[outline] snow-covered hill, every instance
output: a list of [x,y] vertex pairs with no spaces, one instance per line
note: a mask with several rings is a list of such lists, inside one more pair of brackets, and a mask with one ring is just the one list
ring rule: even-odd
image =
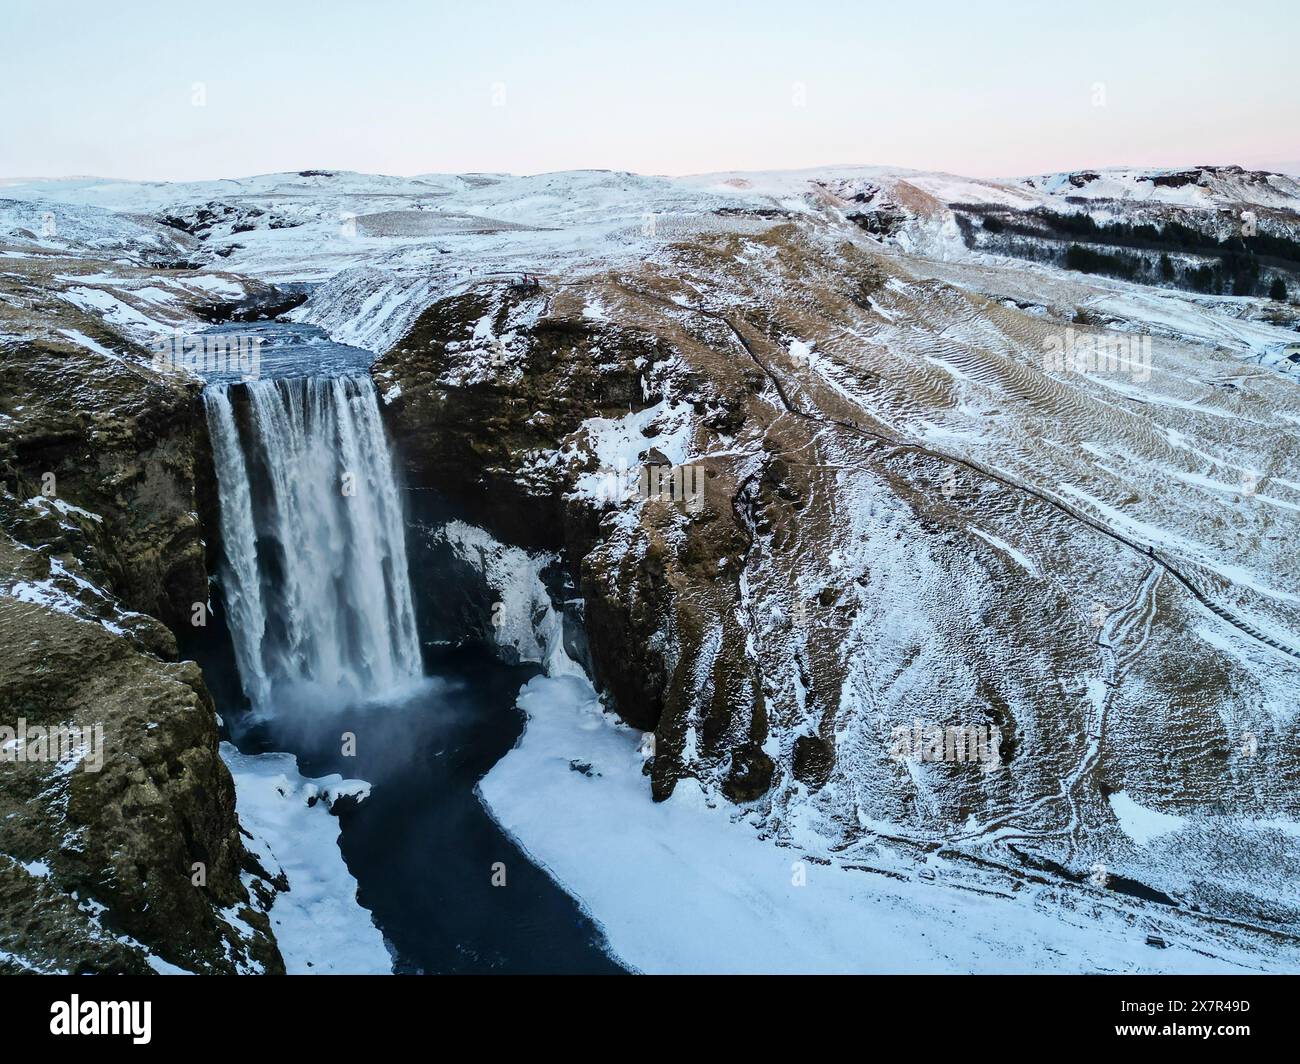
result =
[[[381,356],[374,370],[411,484],[451,493],[496,537],[535,552],[518,577],[537,582],[536,551],[565,552],[590,635],[592,679],[631,728],[606,727],[592,711],[593,688],[573,669],[533,682],[521,702],[534,719],[522,744],[484,781],[483,796],[503,825],[604,923],[611,943],[640,968],[891,968],[926,970],[1282,969],[1300,961],[1300,567],[1300,315],[1291,246],[1300,232],[1300,182],[1225,166],[1181,171],[1111,170],[994,181],[869,166],[811,171],[660,178],[602,171],[388,177],[317,171],[178,185],[78,180],[0,186],[0,344],[18,353],[36,337],[134,366],[147,342],[254,295],[274,305],[279,284],[305,285],[306,300],[286,314]],[[913,738],[937,727],[997,731],[998,760],[932,759]],[[644,466],[699,468],[702,506],[635,490]],[[31,412],[0,407],[0,424],[20,434]],[[645,913],[658,913],[655,937],[637,931]]]

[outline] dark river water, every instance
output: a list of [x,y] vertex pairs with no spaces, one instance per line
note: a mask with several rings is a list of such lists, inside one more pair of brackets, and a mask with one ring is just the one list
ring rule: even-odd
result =
[[[490,817],[474,792],[478,783],[519,738],[525,720],[515,701],[520,687],[539,670],[534,666],[505,664],[483,645],[460,644],[444,603],[456,598],[463,572],[413,571],[427,681],[403,701],[277,712],[255,723],[241,692],[219,592],[214,588],[214,623],[181,649],[201,663],[230,739],[245,753],[287,751],[297,755],[301,773],[309,778],[335,773],[371,783],[370,797],[339,810],[342,854],[358,885],[358,897],[386,939],[398,973],[615,973],[624,970],[604,952],[601,934],[570,897],[528,859]],[[261,378],[365,373],[373,354],[334,343],[312,326],[268,322],[217,326],[210,332],[258,334]],[[418,503],[423,520],[445,504],[422,493]],[[345,731],[356,734],[356,756],[342,756],[340,737]],[[428,551],[411,550],[412,568],[430,564]],[[504,864],[505,886],[493,886],[493,868]]]
[[[235,737],[243,752],[290,751],[298,756],[301,774],[311,778],[334,773],[372,783],[370,797],[340,813],[342,855],[359,885],[359,897],[395,953],[398,973],[597,973],[623,970],[602,951],[600,934],[572,900],[497,827],[475,795],[476,784],[518,740],[524,719],[514,702],[520,686],[538,670],[531,667],[505,665],[481,648],[427,649],[429,683],[424,690],[399,703],[356,706],[273,720]],[[356,756],[341,756],[340,736],[346,731],[356,735]],[[493,866],[504,864],[505,886],[492,885]]]

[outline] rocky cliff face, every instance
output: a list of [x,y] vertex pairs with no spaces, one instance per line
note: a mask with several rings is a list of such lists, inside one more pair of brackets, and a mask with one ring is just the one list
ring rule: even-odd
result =
[[[413,482],[447,490],[503,540],[566,551],[582,600],[597,679],[624,720],[653,732],[652,793],[662,799],[687,775],[745,805],[777,837],[793,838],[809,823],[847,847],[884,832],[897,842],[943,839],[967,853],[1085,876],[1098,865],[1186,901],[1255,917],[1293,912],[1282,882],[1255,886],[1209,837],[1184,838],[1178,856],[1135,844],[1116,819],[1114,795],[1178,795],[1180,803],[1231,802],[1263,818],[1294,805],[1293,722],[1272,715],[1298,670],[1285,595],[1225,584],[1231,542],[1179,487],[1192,472],[1184,445],[1195,434],[1233,464],[1277,476],[1282,470],[1228,411],[1285,421],[1289,384],[1274,374],[1241,374],[1193,411],[1175,383],[1158,388],[1167,437],[1113,404],[1127,382],[1053,371],[1042,356],[1052,335],[1103,333],[1079,322],[1087,288],[1052,288],[1047,305],[1024,311],[1004,294],[1023,279],[978,275],[987,296],[932,275],[937,267],[808,227],[776,226],[763,236],[702,235],[641,268],[527,290],[488,283],[433,305],[374,369]],[[1238,502],[1234,520],[1285,585],[1293,570],[1268,536],[1272,506]],[[1185,340],[1157,340],[1155,362],[1201,380],[1222,357]],[[647,486],[646,469],[698,469],[700,494]],[[1201,551],[1148,536],[1160,524],[1195,530]],[[992,756],[954,756],[952,735],[993,739]],[[1106,454],[1129,454],[1123,473],[1095,458],[1099,431]],[[1162,753],[1176,734],[1179,783]]]
[[[18,347],[8,355],[0,384],[0,403],[15,423],[0,446],[8,486],[21,498],[69,502],[99,516],[88,561],[98,582],[105,584],[131,609],[151,615],[174,627],[190,624],[194,604],[208,601],[202,529],[195,509],[204,434],[197,408],[199,385],[165,378],[142,365],[81,348],[75,342],[37,342]],[[96,331],[109,344],[122,342],[101,327]]]
[[[615,526],[638,487],[638,471],[647,462],[670,468],[671,460],[654,446],[666,410],[676,417],[678,430],[693,434],[692,419],[734,427],[744,418],[742,376],[718,382],[692,376],[679,351],[688,338],[651,311],[645,321],[614,322],[583,310],[601,289],[578,286],[552,305],[552,296],[516,291],[501,284],[435,304],[375,368],[376,381],[392,398],[388,408],[410,483],[444,490],[464,504],[471,516],[500,538],[529,547],[565,551],[582,595],[594,668],[626,721],[666,738],[663,755],[655,760],[654,789],[661,798],[670,793],[681,766],[671,752],[692,689],[687,668],[708,628],[707,617],[731,613],[747,537],[731,507],[736,485],[715,470],[700,470],[700,500],[693,510],[662,499],[647,509],[634,552]],[[760,748],[765,736],[761,691],[744,668],[722,678],[713,711],[715,745],[728,740],[746,761],[733,780],[738,793],[760,794],[771,771]],[[632,450],[618,456],[600,454],[601,442],[586,432],[590,423],[617,427],[626,418],[638,424]],[[737,647],[745,641],[738,629],[728,636]],[[689,599],[677,594],[689,585],[697,593]]]
[[[436,488],[506,543],[563,552],[585,621],[593,671],[611,710],[652,735],[648,793],[698,792],[775,842],[860,873],[942,859],[942,874],[983,895],[1003,890],[1076,913],[1136,892],[1177,915],[1196,942],[1240,931],[1262,955],[1300,926],[1295,690],[1300,686],[1300,573],[1297,567],[1296,301],[1272,297],[1273,280],[1294,276],[1298,187],[1290,179],[1215,168],[1185,174],[1099,171],[1003,183],[854,167],[799,174],[718,174],[669,181],[612,173],[410,180],[309,172],[241,181],[239,225],[211,227],[204,241],[164,226],[165,244],[218,268],[321,284],[293,316],[385,353],[373,371],[413,489]],[[135,322],[176,294],[233,281],[151,266],[145,256],[114,289],[94,261],[51,274],[38,258],[56,246],[31,228],[52,191],[36,186],[0,213],[21,223],[31,255],[0,276],[0,335],[23,335],[27,361],[0,412],[11,466],[22,451],[24,483],[7,510],[14,552],[0,605],[48,595],[165,663],[168,634],[132,608],[180,619],[200,576],[187,531],[191,455],[167,426],[190,416],[179,392],[144,404],[100,348],[99,320]],[[127,247],[162,238],[122,219],[148,201],[159,218],[223,198],[215,189],[118,186],[89,190],[119,212],[53,205],[57,227]],[[110,405],[131,415],[87,420],[61,356],[125,389]],[[24,303],[59,307],[73,333],[12,315]],[[33,503],[45,467],[57,473],[58,499]],[[1151,260],[1111,277],[1095,256]],[[292,200],[295,226],[272,228],[274,205]],[[457,618],[491,610],[477,599],[454,604]],[[506,283],[524,272],[543,275],[540,287]]]
[[[263,911],[272,888],[242,845],[231,776],[219,756],[215,709],[196,665],[178,662],[172,627],[187,626],[209,597],[195,487],[203,476],[205,439],[195,383],[152,371],[140,350],[94,320],[76,322],[76,340],[48,339],[6,344],[0,355],[0,724],[6,748],[0,767],[0,819],[6,824],[0,863],[0,969],[23,971],[279,971],[283,966]],[[62,729],[76,741],[44,747]]]

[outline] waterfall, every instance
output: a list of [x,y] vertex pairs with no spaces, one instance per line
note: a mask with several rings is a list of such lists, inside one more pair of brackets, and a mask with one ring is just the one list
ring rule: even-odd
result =
[[[204,394],[219,491],[224,558],[218,572],[242,686],[254,707],[265,708],[275,692],[305,689],[324,697],[365,698],[394,689],[421,676],[421,663],[406,555],[403,513],[375,390],[369,378],[320,377],[255,381],[244,384],[210,384]],[[242,388],[247,407],[237,410]]]

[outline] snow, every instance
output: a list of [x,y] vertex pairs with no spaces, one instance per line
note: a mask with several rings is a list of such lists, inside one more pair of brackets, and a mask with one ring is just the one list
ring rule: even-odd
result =
[[561,618],[553,609],[549,595],[541,579],[541,572],[556,561],[555,556],[544,552],[532,554],[517,547],[503,545],[481,528],[453,520],[439,530],[438,537],[448,544],[458,556],[479,571],[498,600],[493,604],[492,621],[497,644],[515,651],[520,661],[542,664],[553,675],[581,674],[581,669],[570,660],[564,650]]
[[143,341],[172,331],[173,316],[153,317],[144,313],[117,294],[101,288],[82,286],[73,286],[63,293],[62,297],[77,307],[95,314],[111,325],[118,327],[134,340]]
[[[1189,207],[1211,207],[1223,200],[1273,207],[1292,207],[1300,190],[1300,182],[1290,176],[1275,173],[1263,181],[1254,181],[1225,167],[1207,171],[1194,167],[1182,170],[1112,167],[1083,173],[1094,178],[1071,181],[1072,173],[1057,173],[1021,179],[1018,183],[1027,190],[1039,191],[1053,197],[1150,202]],[[1157,183],[1158,178],[1198,172],[1197,180],[1178,185]]]
[[[472,265],[476,276],[523,271],[518,262],[553,260],[556,270],[616,259],[635,261],[671,232],[734,202],[733,195],[714,195],[677,180],[608,171],[576,171],[533,175],[426,175],[408,178],[336,172],[324,176],[286,173],[240,179],[173,184],[88,180],[16,182],[3,190],[29,229],[40,224],[43,210],[90,214],[107,227],[122,215],[160,214],[209,203],[237,211],[211,231],[208,243],[234,248],[223,264],[228,271],[274,280],[322,281],[353,267],[376,267],[407,276],[462,272]],[[662,234],[643,234],[646,217],[653,217]],[[255,225],[250,231],[233,232],[233,222]],[[238,213],[247,207],[263,211],[257,218]],[[270,229],[272,215],[286,225]]]
[[[15,581],[7,586],[0,579],[0,595],[8,596],[18,601],[36,605],[68,615],[83,623],[98,624],[114,635],[126,635],[125,629],[118,622],[134,614],[120,608],[115,600],[102,589],[70,569],[58,557],[46,556],[50,574],[44,579]],[[97,522],[101,520],[98,516],[69,505],[66,509],[56,506],[64,513],[75,511],[84,514]],[[99,615],[106,611],[112,616],[107,617]]]
[[584,304],[582,314],[584,318],[599,322],[605,322],[610,320],[610,315],[600,299],[594,299]]
[[[1076,909],[1032,888],[1017,893],[965,884],[940,858],[923,867],[825,857],[814,848],[779,847],[746,822],[745,812],[684,779],[669,800],[655,804],[646,795],[642,734],[612,720],[585,678],[537,676],[523,687],[518,703],[529,719],[520,743],[480,782],[479,795],[494,819],[600,924],[613,955],[635,970],[650,973],[1091,972],[1229,972],[1254,967],[1248,955],[1206,956],[1194,941],[1162,928],[1171,946],[1158,952],[1145,945],[1145,930],[1099,896]],[[593,767],[590,774],[570,771],[574,759]]]
[[56,496],[37,495],[26,501],[24,505],[39,509],[50,507],[62,514],[67,515],[74,514],[92,521],[98,524],[103,522],[102,516],[75,505]]
[[[771,361],[801,406],[946,452],[1033,488],[1179,565],[1207,596],[1283,644],[1298,645],[1292,516],[1300,510],[1300,483],[1286,480],[1295,414],[1294,332],[1261,301],[1192,295],[970,253],[963,245],[951,204],[1078,209],[1065,196],[1216,209],[1237,201],[1295,206],[1299,185],[1211,176],[1207,185],[1156,185],[1151,173],[1117,169],[1079,187],[1066,175],[993,182],[881,167],[662,178],[592,171],[526,176],[287,174],[180,185],[85,180],[8,186],[0,215],[37,234],[48,209],[57,234],[36,241],[63,254],[79,239],[122,248],[173,239],[137,219],[208,202],[272,210],[292,227],[235,233],[223,222],[195,254],[229,251],[217,274],[165,278],[145,270],[60,273],[69,301],[137,337],[170,328],[192,290],[233,297],[240,285],[223,273],[319,283],[292,318],[321,325],[333,338],[380,352],[401,339],[427,304],[528,272],[542,276],[542,294],[513,308],[503,323],[490,311],[462,344],[447,384],[520,373],[518,335],[584,277],[646,266],[675,278],[671,241],[704,227],[740,237],[721,271],[665,296],[680,307],[738,296],[782,308]],[[979,881],[935,856],[924,866],[885,837],[950,843],[998,857],[1004,836],[1078,869],[1078,844],[1114,846],[1131,877],[1175,892],[1190,879],[1218,885],[1226,873],[1182,861],[1193,833],[1238,830],[1204,814],[1217,794],[1189,776],[1186,819],[1148,809],[1122,791],[1082,811],[1050,792],[1096,764],[1051,756],[1060,723],[1096,756],[1107,707],[1164,709],[1158,666],[1173,637],[1194,644],[1211,676],[1232,676],[1213,705],[1191,707],[1198,745],[1214,740],[1220,716],[1228,733],[1294,720],[1295,667],[1188,599],[1144,558],[988,481],[973,502],[965,473],[949,553],[906,511],[896,485],[873,483],[878,457],[840,444],[828,429],[813,459],[838,470],[827,557],[790,560],[784,588],[765,587],[761,537],[744,571],[746,606],[789,625],[789,601],[831,585],[855,618],[833,640],[845,663],[835,728],[836,778],[815,795],[785,779],[762,810],[732,806],[691,779],[656,806],[641,769],[654,738],[616,726],[563,649],[560,623],[540,577],[553,558],[506,546],[460,522],[442,530],[449,546],[483,573],[498,602],[498,642],[548,670],[521,693],[529,730],[481,787],[494,816],[598,919],[623,961],[644,970],[1148,970],[1271,965],[1271,959],[1209,941],[1191,923],[1082,888],[1040,888],[1006,875]],[[1022,766],[999,813],[943,820],[944,782],[929,765],[880,768],[881,734],[917,713],[976,703],[986,654],[1044,667],[1006,695],[1047,787]],[[294,964],[304,971],[319,909],[328,945],[364,964],[386,965],[337,851],[337,823],[305,799],[345,785],[301,780],[291,758],[278,769],[286,796],[246,769],[240,779],[241,815],[273,823],[262,835],[308,886],[275,902]],[[653,447],[675,465],[696,457],[698,415],[668,389],[651,409],[588,420],[561,448],[529,455],[529,470],[581,463],[578,494],[609,504]],[[796,215],[799,241],[852,242],[890,276],[830,330],[814,305],[823,287],[812,268],[801,277],[759,233]],[[1155,346],[1151,380],[1041,372],[1044,331],[1065,329],[1079,311]],[[816,730],[818,709],[792,658],[814,639],[755,623],[747,639],[774,687],[764,750],[786,769],[794,740]],[[910,218],[891,246],[846,221],[863,203],[905,206]],[[1069,611],[1133,596],[1133,613],[1076,642]],[[54,573],[9,591],[72,613],[82,589]],[[989,618],[1025,625],[1046,593],[1064,602],[1057,635],[1015,627],[1003,643]],[[617,330],[623,305],[592,283],[577,305],[584,320]],[[836,824],[875,832],[846,855],[817,833]],[[1285,824],[1286,797],[1263,785],[1256,824]],[[1133,794],[1154,793],[1140,757],[1128,760],[1111,745]],[[1102,668],[1063,649],[1093,651],[1128,662],[1112,686]],[[1147,950],[1139,924],[1161,920],[1175,947]],[[694,673],[703,687],[717,648],[705,639]],[[60,330],[67,339],[101,355],[112,353],[78,329]],[[1236,482],[1247,469],[1259,473],[1259,490],[1240,500]],[[704,756],[700,729],[687,726],[684,757]],[[612,519],[620,537],[640,520],[634,504]],[[743,459],[745,437],[707,445]],[[1288,878],[1276,852],[1257,878]],[[378,382],[385,404],[402,397],[393,379]],[[594,764],[591,778],[569,770],[571,759]],[[773,208],[787,216],[715,214]],[[1134,723],[1112,714],[1112,735]]]
[[1181,830],[1187,823],[1184,818],[1159,812],[1140,805],[1123,790],[1110,795],[1109,803],[1124,833],[1135,842],[1142,846],[1164,835]]
[[1022,552],[1012,547],[1002,540],[978,528],[971,528],[973,533],[1007,555],[1015,562],[1034,576],[1040,575],[1038,568],[1029,557]]
[[154,972],[161,975],[190,975],[194,974],[149,952],[145,959]]
[[238,816],[245,830],[255,836],[249,847],[272,876],[282,869],[291,888],[277,895],[268,914],[289,974],[389,974],[393,962],[369,913],[357,902],[357,886],[337,846],[341,828],[328,808],[338,796],[347,794],[362,799],[369,794],[369,785],[359,780],[345,780],[337,774],[310,780],[299,774],[296,757],[286,753],[246,755],[224,742],[220,751],[235,780]]
[[80,346],[101,355],[119,361],[123,361],[119,356],[79,331],[74,329],[60,329],[60,333]]
[[[232,209],[207,232],[202,248],[172,247],[169,256],[206,258],[220,250],[219,270],[269,281],[319,283],[306,304],[292,312],[292,319],[321,326],[335,341],[378,351],[397,343],[426,305],[483,280],[516,277],[525,272],[565,280],[652,258],[675,240],[707,224],[747,231],[770,228],[772,220],[718,217],[717,210],[736,206],[735,190],[715,194],[682,180],[606,171],[578,171],[532,175],[426,175],[408,178],[331,171],[327,174],[291,173],[177,184],[86,179],[16,182],[6,186],[0,205],[0,232],[8,203],[14,223],[36,233],[47,212],[55,214],[55,227],[69,236],[50,245],[63,250],[80,232],[124,248],[173,243],[181,234],[160,225],[143,225],[130,216],[180,214],[205,204]],[[169,324],[103,290],[71,297],[140,335]],[[233,282],[188,279],[184,283],[225,296]],[[235,233],[234,224],[254,226]]]
[[[635,490],[642,462],[641,455],[651,449],[659,451],[673,468],[686,464],[692,456],[691,443],[694,431],[691,406],[684,402],[675,402],[665,399],[654,405],[618,418],[591,417],[585,420],[576,434],[598,461],[598,469],[582,474],[577,481],[574,494],[603,503],[619,501]],[[652,428],[656,430],[652,435],[646,432]]]
[[184,282],[188,286],[197,288],[212,295],[228,299],[237,299],[245,295],[245,286],[235,278],[206,275],[186,278]]

